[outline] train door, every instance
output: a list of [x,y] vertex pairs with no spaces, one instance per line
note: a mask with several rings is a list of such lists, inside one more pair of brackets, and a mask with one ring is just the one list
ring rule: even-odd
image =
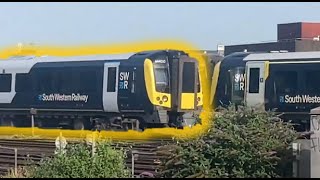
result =
[[265,81],[264,77],[265,69],[265,63],[263,62],[247,62],[246,67],[246,79],[247,81],[245,89],[246,89],[245,97],[245,101],[248,106],[260,106],[264,107],[265,91]]
[[178,95],[179,109],[183,111],[184,110],[192,110],[197,108],[198,101],[200,101],[200,88],[198,66],[198,62],[194,59],[187,57],[182,56],[180,59],[179,64],[179,85],[178,90],[179,94]]
[[104,66],[104,71],[103,90],[103,105],[104,111],[109,112],[119,112],[118,107],[117,96],[118,98],[118,82],[119,64],[121,63],[117,62],[111,62],[113,63],[107,62]]

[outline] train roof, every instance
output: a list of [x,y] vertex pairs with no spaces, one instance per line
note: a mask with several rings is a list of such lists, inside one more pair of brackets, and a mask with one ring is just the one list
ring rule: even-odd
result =
[[39,57],[31,56],[13,57],[6,59],[1,59],[0,62],[0,71],[3,71],[5,68],[8,73],[12,72],[27,73],[31,68],[31,67],[37,63],[48,62],[69,62],[90,61],[116,61],[127,60],[132,56],[136,54],[134,53],[128,53],[124,54],[118,54],[102,55],[98,55],[76,56],[65,57],[51,56],[45,56]]
[[243,60],[246,61],[266,61],[266,60],[270,61],[293,60],[315,60],[315,59],[319,60],[320,58],[320,51],[311,51],[307,52],[294,52],[276,53],[253,53],[246,56]]
[[[111,60],[109,61],[128,60],[130,57],[137,56],[144,58],[151,56],[160,52],[166,51],[164,50],[151,50],[149,51],[134,52],[128,53],[118,54],[98,55],[94,55],[74,56],[67,56],[63,57],[57,56],[43,56],[39,57],[33,56],[25,56],[11,57],[7,59],[0,59],[1,63],[6,62],[10,62],[10,63],[19,61],[19,63],[24,62],[28,63],[49,62],[63,62],[84,61],[97,61],[101,60],[102,61],[106,61]],[[169,51],[173,51],[177,52],[184,53],[183,51],[173,50],[166,50]]]
[[[136,56],[142,59],[157,53],[165,51],[166,50],[156,50],[154,51],[150,51],[136,52],[120,54],[98,55],[73,56],[62,57],[56,56],[44,56],[40,57],[30,56],[12,57],[7,59],[0,59],[0,71],[4,69],[9,69],[13,71],[15,69],[16,71],[23,72],[28,72],[27,70],[37,63],[54,62],[65,62],[98,61],[119,61],[128,60],[132,57]],[[168,50],[170,51],[174,51],[176,50]]]
[[104,61],[109,60],[126,60],[128,59],[136,53],[127,53],[125,54],[120,54],[100,55],[95,55],[75,56],[64,57],[54,56],[45,56],[37,57],[33,56],[13,57],[6,59],[2,59],[2,62],[12,62],[17,61],[22,62],[20,61],[35,62],[62,62],[79,61],[83,61],[100,60]]
[[222,67],[226,66],[224,67],[237,66],[244,66],[245,64],[245,62],[243,60],[246,56],[250,54],[251,53],[245,52],[236,52],[234,53],[233,53],[222,58],[221,63],[222,61],[221,67]]

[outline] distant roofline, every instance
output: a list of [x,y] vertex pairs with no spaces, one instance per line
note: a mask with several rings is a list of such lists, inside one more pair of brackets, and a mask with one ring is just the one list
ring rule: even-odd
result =
[[247,61],[264,61],[283,60],[294,60],[313,59],[320,59],[320,51],[310,51],[306,52],[294,52],[276,53],[254,53],[250,54],[242,60]]
[[[293,39],[286,39],[274,40],[266,41],[254,42],[250,43],[238,44],[225,45],[225,47],[232,46],[237,46],[252,45],[257,45],[271,43],[289,42],[304,41],[314,41],[313,39],[314,38],[295,38]],[[317,41],[315,41],[315,42],[319,42]]]
[[[276,43],[280,41],[277,40],[270,40],[266,41],[254,42],[250,43],[236,44],[225,45],[225,47],[232,46],[236,46],[251,45],[263,44],[272,43]],[[294,39],[291,39],[292,42]]]
[[320,24],[320,22],[313,22],[303,21],[301,21],[299,22],[284,23],[280,23],[276,25],[280,25],[293,24],[301,24],[305,23],[310,24]]

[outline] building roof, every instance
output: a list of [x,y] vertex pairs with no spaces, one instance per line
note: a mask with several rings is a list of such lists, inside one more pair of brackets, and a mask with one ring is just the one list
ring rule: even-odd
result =
[[251,54],[244,58],[244,61],[258,61],[263,60],[261,61],[269,60],[267,61],[278,60],[294,60],[313,59],[320,59],[320,51],[310,51],[308,52],[295,52],[277,53],[257,53]]

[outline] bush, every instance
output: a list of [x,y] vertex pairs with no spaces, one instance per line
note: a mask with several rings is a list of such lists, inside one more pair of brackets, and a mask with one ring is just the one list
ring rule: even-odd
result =
[[4,175],[3,174],[0,178],[23,178],[30,177],[29,173],[25,167],[18,167],[17,172],[17,174],[15,174],[14,168],[11,168],[8,173],[9,174]]
[[78,144],[69,146],[65,152],[60,152],[52,158],[48,158],[41,162],[39,166],[33,166],[28,169],[29,176],[33,178],[119,178],[130,177],[130,174],[126,167],[125,162],[125,152],[121,150],[117,150],[113,148],[110,144],[106,143],[99,143],[96,147],[96,154],[92,157],[91,147],[84,144]]
[[164,177],[182,178],[189,177],[214,177],[218,178],[222,177],[226,178],[247,177],[286,177],[291,175],[291,170],[292,158],[291,143],[297,138],[297,134],[294,129],[292,124],[282,121],[271,112],[267,112],[260,110],[244,107],[235,111],[235,108],[223,109],[215,118],[208,132],[200,137],[196,139],[180,142],[177,141],[175,145],[161,147],[163,148],[162,154],[170,158],[163,159],[161,168],[159,170],[159,176]]

